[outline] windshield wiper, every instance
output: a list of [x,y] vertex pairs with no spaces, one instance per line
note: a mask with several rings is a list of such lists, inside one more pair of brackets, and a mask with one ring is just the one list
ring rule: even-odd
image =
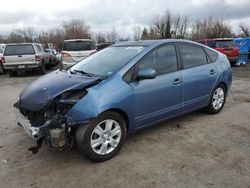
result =
[[88,77],[92,77],[96,76],[96,75],[92,73],[88,73],[84,71],[80,70],[70,70],[70,73],[73,74],[79,73],[85,75],[90,76]]

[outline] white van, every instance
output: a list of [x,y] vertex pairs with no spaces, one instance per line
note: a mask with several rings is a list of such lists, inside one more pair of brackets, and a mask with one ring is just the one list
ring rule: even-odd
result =
[[96,53],[96,51],[94,43],[91,39],[72,39],[70,40],[64,40],[63,47],[63,49],[61,53],[62,65],[63,68],[67,68],[79,62],[89,56],[95,53]]

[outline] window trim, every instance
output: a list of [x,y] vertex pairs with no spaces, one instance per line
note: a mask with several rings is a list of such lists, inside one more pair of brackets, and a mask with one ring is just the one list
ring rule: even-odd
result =
[[[212,62],[207,61],[210,60],[210,59],[204,49],[205,48],[199,45],[185,42],[176,42],[176,43],[178,50],[178,55],[180,59],[181,67],[182,70],[184,70],[192,68],[206,65]],[[180,48],[180,45],[187,45],[196,47],[201,49],[206,57],[206,62],[207,60],[206,64],[197,65],[190,67],[186,68],[185,69],[184,64]]]

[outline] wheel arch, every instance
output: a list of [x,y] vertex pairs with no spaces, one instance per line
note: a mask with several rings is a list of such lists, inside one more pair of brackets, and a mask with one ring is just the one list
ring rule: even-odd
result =
[[226,94],[228,92],[228,88],[226,83],[222,81],[223,82],[218,83],[218,85],[216,87],[219,85],[223,85],[225,87],[226,91]]
[[127,131],[128,131],[130,127],[129,125],[130,121],[129,123],[129,118],[127,114],[124,110],[117,108],[110,108],[112,109],[108,109],[102,112],[102,113],[110,111],[115,112],[122,116],[126,124]]

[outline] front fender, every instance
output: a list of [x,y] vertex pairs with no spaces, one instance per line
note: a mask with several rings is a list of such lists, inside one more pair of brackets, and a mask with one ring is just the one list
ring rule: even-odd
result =
[[133,116],[133,108],[131,108],[133,105],[133,91],[130,85],[129,85],[120,79],[115,79],[107,80],[100,84],[88,89],[88,94],[70,109],[66,115],[67,121],[69,126],[75,124],[79,124],[90,121],[90,120],[95,118],[101,113],[110,109],[119,109],[125,112],[129,118]]

